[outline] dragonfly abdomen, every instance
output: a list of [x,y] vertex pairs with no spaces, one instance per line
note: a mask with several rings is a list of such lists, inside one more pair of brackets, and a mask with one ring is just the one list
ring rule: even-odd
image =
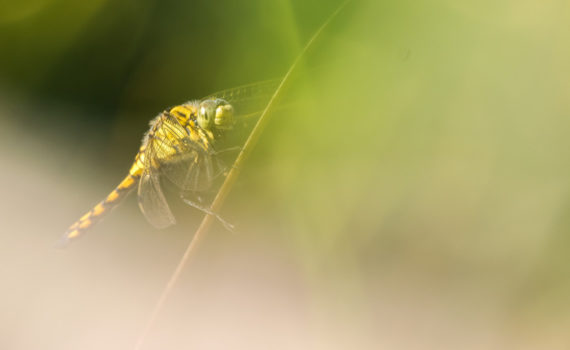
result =
[[103,200],[96,205],[89,211],[83,215],[80,219],[70,226],[63,237],[64,244],[79,237],[101,219],[104,215],[119,204],[121,200],[125,198],[138,183],[140,179],[141,173],[139,163],[139,156],[134,164],[129,173],[113,191]]

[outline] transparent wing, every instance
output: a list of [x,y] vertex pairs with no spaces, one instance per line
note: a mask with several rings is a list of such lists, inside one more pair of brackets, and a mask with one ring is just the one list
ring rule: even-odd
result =
[[217,163],[213,160],[211,155],[203,150],[193,149],[186,154],[182,154],[171,160],[161,163],[161,173],[179,188],[188,191],[202,191],[211,187],[213,180],[219,172],[213,165]]
[[201,100],[217,98],[221,98],[229,102],[234,107],[235,111],[236,117],[247,116],[260,113],[265,107],[273,94],[281,82],[281,79],[273,79],[275,80],[270,80],[258,82],[220,91],[219,91],[205,97]]
[[176,223],[176,221],[169,207],[160,185],[160,179],[157,173],[153,172],[152,169],[148,169],[143,172],[141,177],[138,189],[138,200],[139,206],[148,221],[155,227],[159,229],[165,228]]

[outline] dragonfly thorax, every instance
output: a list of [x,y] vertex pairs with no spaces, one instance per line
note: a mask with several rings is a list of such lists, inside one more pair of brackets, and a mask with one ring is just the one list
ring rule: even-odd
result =
[[198,110],[197,121],[198,125],[202,128],[209,131],[215,128],[223,130],[232,128],[234,123],[233,117],[234,113],[234,110],[231,104],[222,99],[207,99],[200,102]]

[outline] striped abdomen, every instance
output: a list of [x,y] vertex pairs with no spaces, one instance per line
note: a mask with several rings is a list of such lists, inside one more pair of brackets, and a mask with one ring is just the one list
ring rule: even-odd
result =
[[119,204],[121,200],[125,198],[138,183],[141,176],[142,170],[140,155],[141,153],[138,154],[135,161],[128,174],[120,183],[105,199],[100,202],[73,224],[68,229],[62,239],[62,243],[65,244],[79,237],[101,219],[103,215],[107,213]]

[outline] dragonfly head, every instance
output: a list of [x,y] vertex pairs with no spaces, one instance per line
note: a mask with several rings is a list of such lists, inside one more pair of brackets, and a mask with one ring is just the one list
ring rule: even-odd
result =
[[199,106],[197,118],[198,125],[204,129],[211,130],[214,128],[223,130],[232,128],[234,123],[233,117],[234,113],[233,106],[223,99],[208,99],[201,102]]

